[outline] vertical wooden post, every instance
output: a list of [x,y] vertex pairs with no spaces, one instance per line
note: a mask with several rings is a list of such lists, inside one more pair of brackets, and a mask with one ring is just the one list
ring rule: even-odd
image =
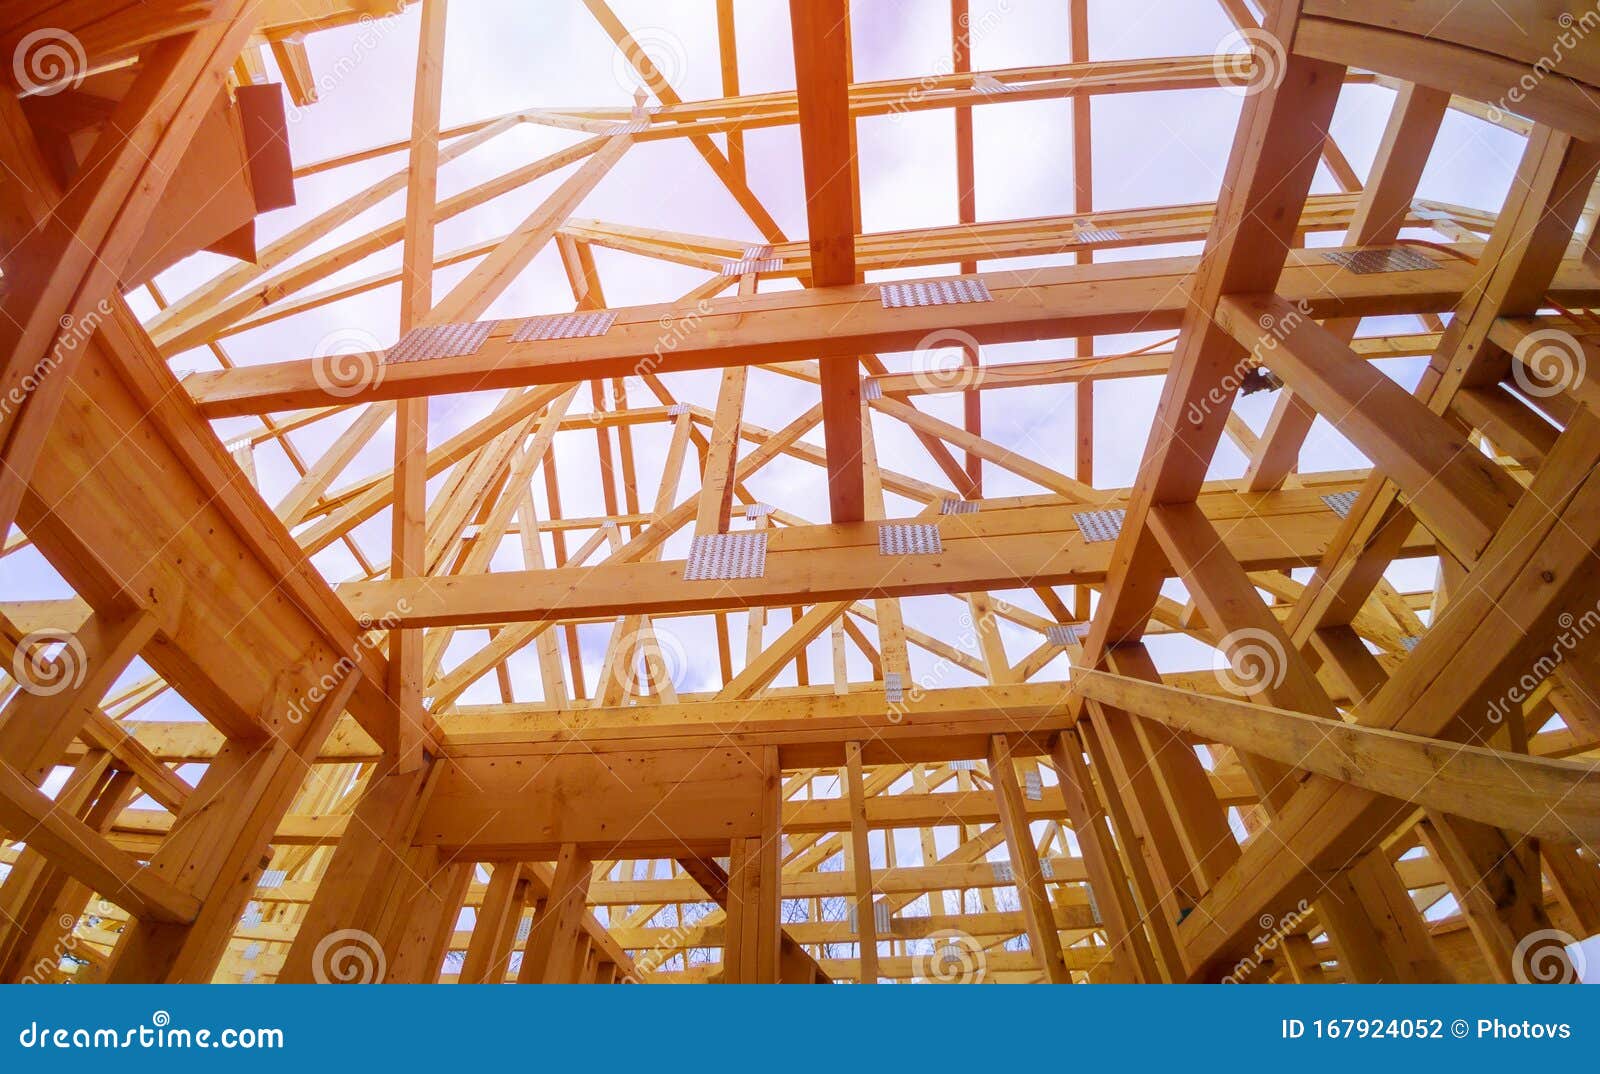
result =
[[1582,858],[1573,847],[1547,842],[1540,847],[1544,873],[1570,920],[1570,926],[1578,935],[1587,936],[1600,932],[1600,870],[1593,860]]
[[725,930],[724,977],[726,983],[777,983],[781,978],[781,876],[780,872],[782,783],[776,746],[756,750],[753,757],[763,770],[760,837],[737,838],[731,841]]
[[1107,931],[1108,939],[1120,979],[1133,983],[1160,983],[1161,977],[1143,927],[1105,815],[1083,757],[1077,735],[1065,731],[1054,738],[1051,757],[1058,776],[1071,825],[1085,863],[1091,893]]
[[[433,306],[434,226],[447,0],[423,0],[415,82],[403,249],[401,329],[403,335],[428,321]],[[391,578],[415,577],[427,573],[426,494],[429,414],[427,396],[399,400],[396,411],[394,455],[394,495],[391,532]],[[402,771],[412,771],[422,767],[420,722],[424,687],[424,634],[418,630],[391,631],[388,670],[388,691],[399,713],[396,742],[383,744],[392,750]]]
[[495,865],[482,903],[479,909],[460,975],[460,983],[500,983],[504,978],[514,946],[528,891],[529,883],[519,863],[503,862]]
[[875,984],[879,981],[878,935],[874,909],[873,880],[860,742],[848,742],[846,746],[846,769],[848,789],[850,829],[846,862],[854,877],[856,929],[860,950],[860,983]]
[[373,974],[359,973],[364,984],[387,981],[396,920],[401,919],[418,869],[410,842],[432,789],[433,764],[414,771],[401,771],[392,756],[384,758],[372,771],[308,908],[277,979],[279,983],[345,982],[349,979],[341,966],[330,964],[330,955],[341,947],[339,937],[349,937],[370,949]]
[[587,896],[594,863],[573,844],[565,844],[560,850],[546,902],[531,931],[524,962],[526,977],[535,983],[566,984],[578,983],[585,939],[584,920],[587,909]]
[[1428,810],[1416,828],[1429,852],[1442,865],[1450,888],[1496,982],[1504,984],[1516,983],[1516,951],[1519,941],[1532,934],[1553,929],[1543,905],[1542,881],[1537,842],[1517,837],[1495,827]]
[[[108,979],[112,983],[208,983],[269,858],[269,844],[334,720],[325,708],[296,749],[276,738],[264,744],[228,742],[214,759],[148,867],[201,898],[201,912],[194,922],[184,925],[139,920],[125,931],[114,953]],[[356,678],[353,674],[331,700],[334,713],[340,711]]]
[[1047,893],[1036,846],[1033,841],[1024,797],[1017,783],[1015,764],[1006,735],[991,736],[988,754],[988,764],[1010,857],[1014,883],[1021,903],[1031,949],[1047,981],[1054,984],[1070,984],[1073,980],[1066,966],[1052,905]]

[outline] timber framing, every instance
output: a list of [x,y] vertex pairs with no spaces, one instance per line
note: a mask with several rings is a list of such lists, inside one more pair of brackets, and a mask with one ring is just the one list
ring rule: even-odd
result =
[[[633,104],[528,104],[448,127],[447,0],[202,0],[144,5],[40,0],[1,16],[0,178],[0,572],[50,599],[0,592],[0,981],[335,982],[519,983],[1528,981],[1528,938],[1600,929],[1600,111],[1600,62],[1550,4],[1313,0],[1217,5],[1254,54],[1100,58],[1084,0],[1064,0],[1059,63],[982,71],[967,0],[950,2],[951,65],[926,77],[857,81],[850,3],[791,0],[794,89],[742,93],[733,2],[714,5],[720,97],[692,100],[604,0],[572,0],[639,83]],[[1134,95],[1158,108],[1234,90],[1240,114],[1215,201],[1108,208],[1095,109]],[[408,137],[290,162],[282,113],[344,91],[305,45],[377,28],[418,38]],[[953,127],[954,214],[933,227],[865,228],[863,131],[908,113]],[[980,123],[1032,102],[1070,118],[1071,171],[1048,215],[979,220]],[[649,154],[687,143],[694,182],[730,208],[725,235],[596,216],[590,197]],[[1488,131],[1518,161],[1501,205],[1467,206],[1424,196],[1444,130]],[[283,342],[375,295],[398,295],[399,317],[336,349]],[[1389,108],[1370,166],[1356,167],[1330,132],[1343,94],[1371,95]],[[375,178],[256,243],[256,216],[356,171]],[[995,419],[1016,388],[1052,401],[1063,417],[1042,439]],[[75,44],[77,69],[39,77],[20,53],[43,32]],[[208,279],[168,296],[157,274],[201,250],[232,259]],[[545,252],[564,293],[546,308],[509,308]],[[444,239],[534,186],[520,213],[458,247]],[[796,199],[779,207],[763,151],[781,135]],[[639,296],[627,269],[686,281],[679,292]],[[537,157],[514,146],[531,125],[558,147]],[[1155,405],[1109,410],[1139,386]],[[463,161],[479,180],[441,183]]]

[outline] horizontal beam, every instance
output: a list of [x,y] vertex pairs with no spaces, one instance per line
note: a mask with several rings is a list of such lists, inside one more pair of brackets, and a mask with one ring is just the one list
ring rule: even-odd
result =
[[[916,828],[999,823],[999,808],[992,793],[988,789],[937,793],[870,796],[867,800],[867,824],[874,829]],[[507,839],[504,832],[485,841],[473,839],[444,843],[424,834],[422,841],[428,845],[445,845],[466,861],[525,860],[551,854],[554,843],[532,832],[524,838]],[[848,801],[842,798],[783,803],[782,832],[793,834],[821,834],[849,831]],[[347,814],[291,814],[278,827],[272,843],[279,846],[335,846],[351,821]],[[171,832],[172,815],[157,810],[129,809],[120,814],[112,829],[113,843],[132,837],[128,845],[134,850]],[[657,857],[670,852],[671,842],[652,832],[636,839],[625,825],[604,843],[613,858]],[[1066,819],[1066,809],[1058,787],[1045,787],[1043,801],[1027,801],[1029,819]],[[507,832],[517,832],[508,817],[500,825]],[[447,834],[462,834],[454,826]]]
[[[1065,215],[859,233],[855,238],[858,269],[864,271],[1057,254],[1203,241],[1212,226],[1216,205],[1210,201],[1123,209],[1108,209]],[[735,239],[637,227],[593,219],[573,219],[560,232],[578,242],[718,272],[725,261],[740,259],[747,244]],[[1446,202],[1418,199],[1399,207],[1400,226],[1426,229],[1442,223],[1459,231],[1489,233],[1495,222],[1494,214]],[[1356,215],[1361,195],[1333,192],[1307,198],[1297,229],[1308,234],[1346,232]],[[811,276],[810,246],[800,242],[773,244],[772,258],[782,263],[761,275],[765,279]]]
[[[185,381],[204,415],[215,418],[288,410],[362,400],[392,399],[746,364],[912,350],[934,331],[958,329],[983,344],[1177,329],[1185,312],[1185,288],[1198,259],[1181,257],[979,275],[993,301],[910,308],[883,308],[875,283],[705,300],[691,309],[668,304],[618,308],[616,323],[601,337],[521,343],[511,342],[517,321],[500,321],[476,355],[383,365],[380,355],[340,356],[340,360],[371,362],[372,375],[359,385],[330,382],[323,358],[278,362],[194,375]],[[1362,275],[1346,272],[1314,251],[1293,251],[1278,292],[1316,319],[1446,311],[1475,279],[1471,264],[1440,254],[1434,269]],[[1600,299],[1600,270],[1572,260],[1557,277],[1554,295],[1564,302],[1582,304]]]
[[[879,555],[878,523],[781,528],[769,531],[764,574],[760,578],[694,582],[684,580],[685,561],[610,562],[588,567],[348,583],[337,588],[354,614],[406,626],[463,626],[605,616],[803,605],[821,602],[1003,589],[1024,586],[1104,583],[1115,542],[1086,540],[1074,519],[1074,504],[917,519],[940,530],[943,550],[939,555],[892,557]],[[1217,490],[1201,497],[1201,507],[1227,536],[1229,551],[1250,571],[1315,565],[1341,521],[1318,494],[1349,489],[1340,485],[1249,495]],[[1424,555],[1434,550],[1432,540],[1419,530],[1405,554]],[[1122,500],[1110,499],[1091,507],[1116,508]]]
[[[1563,34],[1579,46],[1586,30],[1563,27],[1554,21],[1554,7],[1544,7],[1542,28],[1529,22],[1529,5],[1519,5],[1516,32],[1505,33],[1505,22],[1476,5],[1455,5],[1430,0],[1405,5],[1330,3],[1308,6],[1295,35],[1293,50],[1299,55],[1354,66],[1449,91],[1490,104],[1490,112],[1512,112],[1587,141],[1600,142],[1600,115],[1592,106],[1600,91],[1593,62],[1585,59],[1588,48],[1561,48]],[[1313,17],[1312,7],[1329,9]],[[1358,6],[1369,11],[1351,15]]]

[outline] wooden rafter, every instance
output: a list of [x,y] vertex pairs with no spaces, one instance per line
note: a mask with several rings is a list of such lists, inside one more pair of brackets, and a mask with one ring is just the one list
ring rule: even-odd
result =
[[[951,0],[948,70],[857,83],[847,3],[793,0],[794,90],[743,92],[738,42],[765,27],[716,4],[717,99],[691,100],[603,0],[584,4],[643,91],[632,104],[531,106],[444,128],[444,0],[422,0],[410,134],[376,146],[362,136],[293,171],[306,178],[404,153],[392,168],[182,295],[140,281],[156,309],[141,323],[123,292],[146,228],[175,220],[169,173],[237,180],[190,152],[211,110],[276,65],[297,108],[334,93],[305,37],[373,13],[365,1],[241,2],[38,6],[0,26],[6,48],[56,14],[84,45],[93,85],[0,86],[1,517],[7,570],[45,559],[62,578],[59,599],[0,602],[0,977],[122,981],[324,980],[323,940],[354,929],[379,947],[388,981],[1517,981],[1524,936],[1600,931],[1600,666],[1591,631],[1600,602],[1599,261],[1596,256],[1599,67],[1584,49],[1547,61],[1541,43],[1563,29],[1547,4],[1509,2],[1520,36],[1474,5],[1311,0],[1273,5],[1264,26],[1237,0],[1219,6],[1259,55],[1216,202],[1111,208],[1095,99],[1130,94],[1161,109],[1232,83],[1235,70],[1211,55],[1096,60],[1085,2],[1066,0],[1059,62],[990,71],[966,0]],[[983,116],[1051,100],[1072,117],[1070,215],[979,220]],[[938,226],[871,230],[856,125],[949,109],[953,212]],[[579,215],[633,147],[685,138],[742,215],[720,234]],[[400,317],[376,336],[482,327],[477,352],[400,361],[393,347],[350,356],[357,382],[329,379],[329,356],[268,346],[249,364],[233,337],[304,324],[380,292],[398,292]],[[1449,111],[1523,147],[1503,206],[1478,209],[1423,197]],[[1394,98],[1370,171],[1359,176],[1328,131],[1350,84]],[[556,339],[487,313],[517,297],[543,252],[563,275]],[[1131,486],[1111,487],[1131,421],[1107,406],[1126,382],[1163,385]],[[441,168],[516,149],[521,125],[540,124],[564,146],[439,195]],[[1073,438],[990,423],[1018,388],[1070,405]],[[896,306],[880,288],[917,271],[949,284],[952,270],[987,300]],[[442,227],[541,181],[532,209],[445,249]],[[1319,418],[1360,464],[1316,473],[1299,458]],[[935,335],[959,341],[961,369],[938,377],[903,356]],[[640,257],[686,277],[677,294],[639,297]],[[1234,404],[1242,388],[1278,391],[1265,428]],[[790,128],[787,186],[775,182],[767,129]],[[447,430],[436,399],[494,393]],[[197,348],[217,367],[177,379],[167,361]],[[1542,75],[1508,115],[1502,94],[1530,64]],[[404,213],[366,228],[351,222],[403,193]],[[1398,585],[1405,560],[1436,579]],[[1049,346],[1011,361],[1003,344]],[[1339,192],[1310,193],[1322,167]],[[1227,470],[1224,435],[1247,457]]]

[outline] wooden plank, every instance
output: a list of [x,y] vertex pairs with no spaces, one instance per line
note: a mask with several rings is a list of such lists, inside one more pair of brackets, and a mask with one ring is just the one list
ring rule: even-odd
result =
[[[401,336],[429,321],[433,303],[434,218],[436,200],[447,0],[423,0],[412,110],[412,147],[409,155],[401,285]],[[401,400],[395,411],[394,464],[394,505],[392,513],[390,578],[426,576],[427,522],[426,461],[430,410],[426,399]],[[386,688],[402,714],[393,741],[380,744],[393,752],[403,771],[421,767],[421,727],[410,715],[422,711],[424,684],[424,639],[418,631],[390,631]]]
[[[790,0],[790,20],[793,34],[798,107],[813,286],[823,288],[858,283],[854,246],[856,222],[855,134],[848,104],[850,49],[848,4],[841,0]],[[863,478],[860,472],[859,363],[853,358],[838,356],[820,360],[825,440],[828,459],[831,518],[836,522],[859,521],[863,516]]]
[[991,738],[987,761],[1005,834],[1016,889],[1026,923],[1030,949],[1037,959],[1047,983],[1070,984],[1073,980],[1066,965],[1050,899],[1045,887],[1038,854],[1029,827],[1022,792],[1017,783],[1016,763],[1005,735]]
[[545,902],[536,915],[524,957],[525,964],[531,966],[530,980],[535,983],[558,984],[580,983],[581,958],[586,940],[583,929],[588,888],[593,874],[593,862],[569,843],[561,848]]
[[[475,356],[389,366],[377,382],[332,392],[314,376],[314,360],[275,362],[193,375],[187,383],[208,418],[371,400],[537,384],[566,384],[597,376],[621,376],[810,358],[911,350],[934,331],[959,328],[982,344],[1133,331],[1169,331],[1180,327],[1185,306],[1171,288],[1195,271],[1196,259],[1183,257],[1154,261],[979,274],[993,301],[906,309],[883,309],[874,283],[710,300],[703,309],[684,309],[672,303],[618,309],[618,319],[603,337],[540,343],[510,343],[516,322],[503,322]],[[1449,310],[1470,284],[1471,266],[1442,254],[1433,270],[1363,275],[1344,273],[1316,253],[1297,251],[1276,290],[1292,303],[1306,302],[1306,314],[1314,319]],[[1596,273],[1573,259],[1558,276],[1554,294],[1561,302],[1581,304],[1600,290]],[[674,326],[672,347],[662,342],[662,317]],[[599,164],[584,177],[594,181]]]
[[[1449,104],[1449,93],[1408,83],[1399,88],[1359,205],[1351,220],[1344,244],[1356,246],[1381,245],[1394,241],[1410,211],[1411,204]],[[1245,477],[1248,488],[1264,491],[1278,486],[1296,465],[1300,449],[1317,413],[1290,390],[1282,393],[1275,403],[1260,446],[1253,452]],[[1348,344],[1360,322],[1347,319],[1328,325],[1330,331]]]
[[75,334],[105,318],[105,302],[113,295],[158,200],[250,32],[257,12],[241,0],[220,0],[216,19],[191,33],[156,44],[87,157],[78,180],[27,239],[8,254],[4,317],[0,317],[0,351],[7,359],[0,371],[0,395],[22,400],[0,414],[0,532],[11,529],[28,480],[83,350]]
[[150,920],[181,925],[193,921],[201,909],[201,900],[170,882],[156,870],[143,865],[111,844],[106,837],[76,818],[57,810],[54,803],[11,765],[0,760],[0,822],[13,840],[24,841],[55,865],[97,891],[108,900]]
[[1522,491],[1493,461],[1470,447],[1465,437],[1409,392],[1365,362],[1355,361],[1339,338],[1275,295],[1235,295],[1224,299],[1217,308],[1218,323],[1257,355],[1270,354],[1273,370],[1352,441],[1407,493],[1410,508],[1460,559],[1475,560],[1494,533],[1493,519],[1504,516]]
[[[1384,795],[1561,842],[1588,842],[1600,831],[1600,800],[1594,789],[1600,782],[1600,768],[1591,762],[1544,760],[1483,747],[1452,744],[1443,750],[1431,739],[1263,706],[1223,696],[1198,695],[1101,671],[1083,671],[1075,678],[1084,694],[1202,738],[1248,750]],[[1512,781],[1498,778],[1508,770],[1517,774]]]
[[848,743],[846,747],[846,780],[848,792],[850,838],[847,845],[846,866],[855,879],[854,904],[859,966],[858,983],[877,984],[879,979],[878,929],[876,920],[869,835],[860,743]]
[[[943,552],[937,557],[910,556],[885,564],[879,562],[877,525],[871,522],[828,527],[788,527],[770,532],[763,577],[709,582],[683,582],[684,561],[618,562],[619,556],[593,567],[352,583],[338,589],[354,613],[405,625],[462,625],[794,605],[873,598],[1014,588],[1018,585],[1102,584],[1117,566],[1110,543],[1085,541],[1068,506],[985,511],[976,517],[929,516],[923,523],[938,526]],[[1341,522],[1314,492],[1286,490],[1267,501],[1245,501],[1224,492],[1205,497],[1203,508],[1221,527],[1232,555],[1250,571],[1309,565],[1317,561]],[[1407,530],[1402,539],[1407,555],[1431,554],[1434,542]],[[1119,507],[1127,501],[1112,499],[1099,506]]]

